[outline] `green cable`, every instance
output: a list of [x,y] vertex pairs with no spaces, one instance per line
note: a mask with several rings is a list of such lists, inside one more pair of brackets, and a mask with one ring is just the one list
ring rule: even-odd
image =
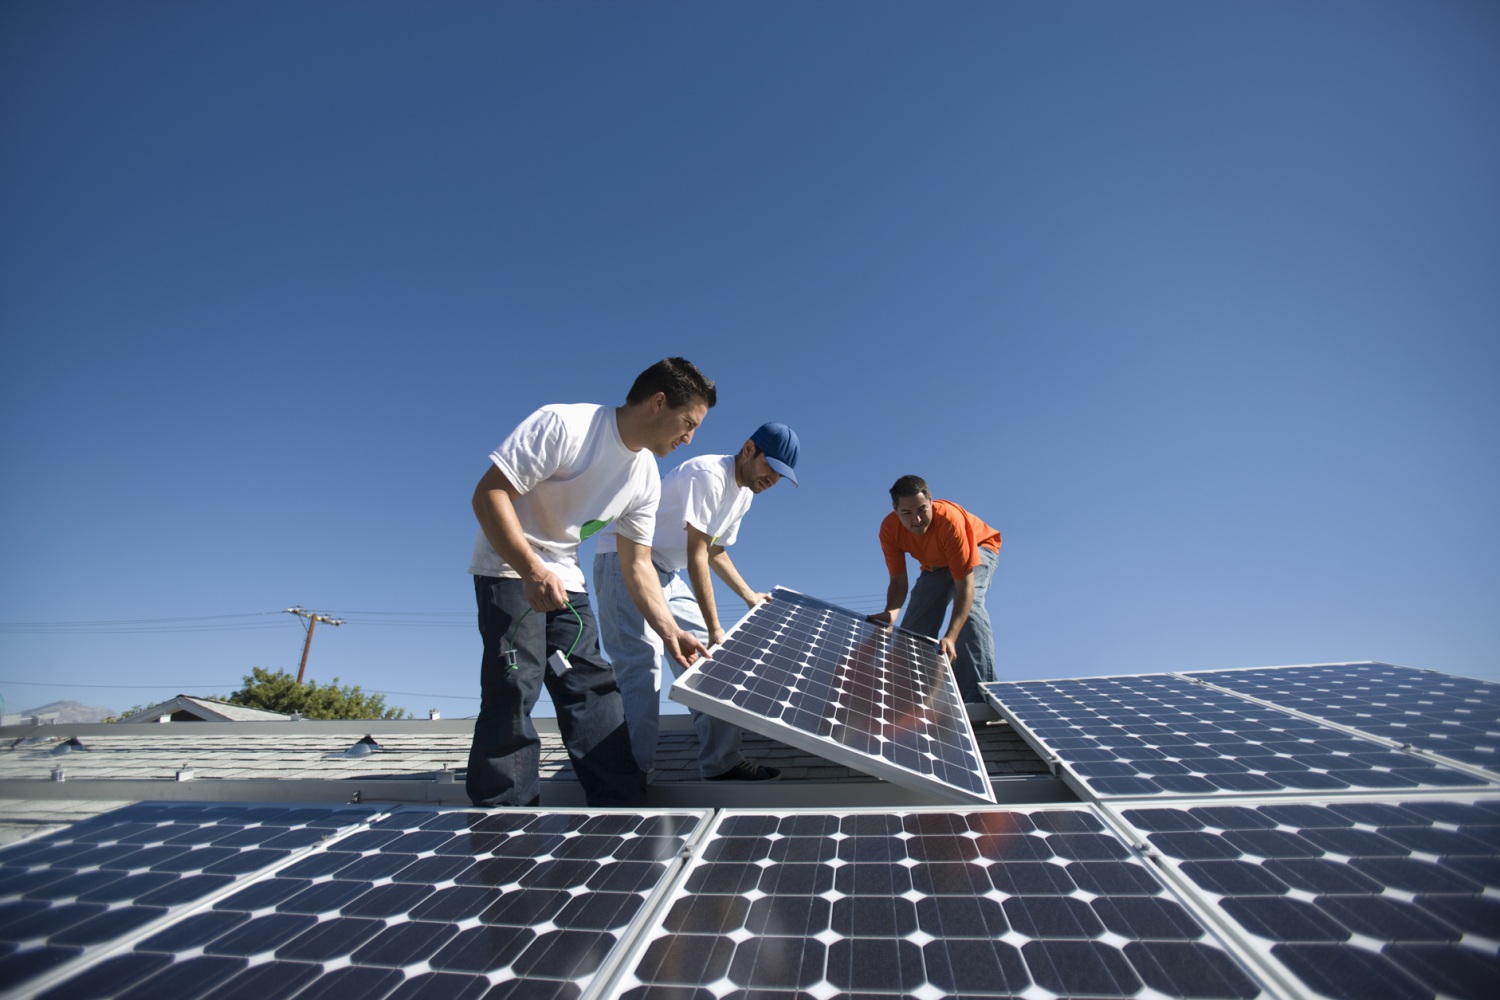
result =
[[581,617],[573,607],[570,602],[565,601],[566,606],[574,615],[578,622],[578,633],[565,656],[571,658],[572,654],[581,640],[583,629],[583,623]]
[[[565,600],[565,605],[574,615],[578,623],[578,633],[569,649],[564,655],[570,659],[581,639],[583,631],[583,623],[581,617],[571,603]],[[524,613],[515,621],[502,639],[511,643],[511,652],[515,652],[515,644],[512,636],[523,620],[531,613],[532,609],[528,607]],[[512,663],[509,668],[517,670],[517,665]]]

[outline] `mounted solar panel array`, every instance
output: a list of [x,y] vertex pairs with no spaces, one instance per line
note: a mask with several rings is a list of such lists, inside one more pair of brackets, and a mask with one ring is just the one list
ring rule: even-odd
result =
[[78,823],[59,832],[0,850],[0,988],[14,987],[105,947],[122,937],[163,923],[196,902],[223,890],[244,876],[281,863],[340,830],[351,828],[378,814],[369,807],[214,806],[144,802]]
[[[511,989],[529,998],[579,996],[615,952],[622,935],[648,907],[707,815],[701,812],[461,811],[405,809],[356,828],[169,914],[92,936],[90,943],[106,945],[89,961],[42,979],[45,968],[12,969],[0,982],[5,989],[38,979],[44,998],[143,998],[235,995],[256,996],[506,996]],[[255,811],[226,805],[215,810],[226,817]],[[15,849],[0,853],[6,863]]]
[[863,615],[778,587],[771,601],[760,604],[735,625],[712,658],[690,668],[673,683],[670,696],[678,702],[842,764],[952,803],[994,803],[995,797],[966,712],[949,668],[932,639],[868,623]]
[[[0,850],[0,993],[21,998],[295,997],[689,1000],[1002,997],[1237,998],[1493,997],[1500,994],[1500,787],[1472,764],[1457,767],[1308,719],[1185,678],[1162,676],[998,685],[1002,706],[1043,750],[1057,754],[1089,803],[1024,807],[938,806],[892,810],[500,810],[144,804]],[[822,620],[816,601],[780,599],[789,615],[775,635]],[[798,641],[822,653],[827,626]],[[884,715],[883,694],[868,709]]]
[[71,1000],[215,996],[323,998],[623,998],[860,997],[1072,997],[1185,998],[1494,996],[1499,901],[1500,794],[1455,799],[1352,796],[1329,805],[1258,799],[898,810],[664,812],[400,809],[349,828],[326,827],[330,839],[95,947],[88,961],[0,985],[9,994]]
[[1195,672],[1184,675],[1205,683],[1292,710],[1494,772],[1500,772],[1500,684],[1380,663],[1364,663]]
[[1483,765],[1493,762],[1500,685],[1379,664],[1337,665],[991,684],[986,691],[1001,712],[1089,799],[1154,860],[1191,908],[1284,993],[1340,998],[1494,997],[1500,990],[1500,776]]
[[1000,710],[1044,756],[1055,757],[1084,798],[1192,795],[1320,794],[1366,791],[1485,788],[1495,784],[1485,777],[1444,765],[1371,737],[1357,736],[1172,674],[1045,681],[1000,682],[984,685],[987,694]]
[[1171,804],[1118,807],[1123,818],[1168,865],[1201,912],[1226,924],[1230,933],[1270,964],[1285,969],[1296,991],[1330,997],[1385,998],[1463,997],[1486,1000],[1500,994],[1500,798],[1453,800],[1355,797],[1325,805],[1248,799],[1229,806],[1218,800],[1181,801]]
[[1086,806],[1027,810],[786,813],[723,811],[615,995],[632,1000],[678,997],[890,998],[995,997],[1260,997],[1262,989],[1204,927]]

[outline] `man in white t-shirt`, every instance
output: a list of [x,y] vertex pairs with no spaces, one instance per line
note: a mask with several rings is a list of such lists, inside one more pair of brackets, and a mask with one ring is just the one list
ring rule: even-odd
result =
[[[640,373],[621,408],[583,404],[545,406],[527,417],[490,456],[491,465],[474,490],[473,508],[480,527],[469,570],[473,574],[483,646],[480,707],[469,758],[466,789],[476,807],[539,805],[539,738],[529,717],[544,683],[556,708],[560,732],[590,806],[643,806],[646,781],[633,756],[614,670],[600,655],[597,632],[577,554],[579,544],[613,522],[626,591],[673,659],[686,667],[707,652],[700,640],[677,626],[666,604],[651,562],[650,548],[661,487],[655,460],[690,440],[716,398],[715,384],[684,358],[667,358]],[[559,652],[565,659],[553,665],[548,659]]]
[[[711,571],[752,608],[771,596],[748,587],[725,550],[736,541],[739,526],[754,497],[784,478],[794,483],[800,441],[789,426],[769,422],[758,429],[736,454],[700,456],[682,463],[661,479],[662,497],[651,547],[652,563],[676,624],[712,647],[726,636],[717,613]],[[621,529],[601,532],[594,562],[595,597],[599,604],[601,638],[617,675],[636,761],[643,771],[651,770],[659,731],[660,662],[665,649],[631,598],[624,569]],[[695,710],[691,712],[700,742],[699,775],[710,780],[771,780],[779,777],[779,770],[746,759],[741,752],[742,732],[738,726]],[[673,657],[674,671],[690,664]],[[686,569],[688,583],[678,574]]]

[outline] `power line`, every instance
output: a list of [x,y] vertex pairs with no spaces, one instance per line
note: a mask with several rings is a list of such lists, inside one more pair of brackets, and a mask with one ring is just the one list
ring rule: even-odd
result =
[[42,628],[30,627],[10,628],[0,627],[0,633],[11,634],[69,635],[156,635],[260,630],[283,627],[275,624],[205,627],[159,628]]
[[[275,620],[285,610],[231,614],[102,620],[0,621],[0,633],[21,634],[156,634],[273,629],[285,628],[286,620]],[[396,628],[470,628],[473,624],[474,611],[388,611],[362,610],[346,613],[340,621],[371,627]],[[821,597],[831,603],[853,608],[884,603],[884,592]]]
[[438,611],[426,612],[404,611],[352,611],[345,614],[380,616],[440,617],[472,617],[473,611]]
[[0,622],[0,626],[23,624],[28,625],[68,625],[81,626],[104,625],[135,625],[140,624],[186,622],[266,616],[282,613],[274,611],[262,612],[156,618],[112,620],[84,620],[22,623],[10,622]]
[[227,631],[283,627],[284,623],[277,621],[249,621],[245,619],[268,618],[277,612],[260,612],[239,614],[117,620],[47,621],[31,622],[0,622],[0,632],[46,634],[116,634]]
[[[120,689],[169,690],[179,691],[228,688],[239,688],[243,683],[243,678],[229,683],[209,683],[198,681],[177,684],[169,683],[151,685],[133,684],[78,684],[14,681],[0,678],[0,684],[20,686],[33,686],[97,690]],[[461,695],[367,689],[361,686],[361,691],[372,694],[457,700],[478,700],[480,696],[477,690],[470,694]]]
[[197,680],[186,683],[166,683],[149,685],[137,684],[78,684],[43,682],[30,682],[0,679],[0,683],[9,685],[91,689],[168,689],[183,690],[210,687],[216,688],[229,687],[238,687],[243,683],[243,679],[225,683],[208,683]]
[[387,612],[355,611],[344,614],[345,621],[367,627],[446,628],[462,628],[473,627],[474,612]]
[[[272,618],[286,612],[275,611],[237,614],[113,620],[46,621],[26,622],[22,621],[0,622],[0,633],[23,634],[152,634],[227,631],[284,628],[288,623],[284,620],[249,621],[245,619]],[[360,611],[352,614],[394,620],[366,620],[363,616],[357,620],[360,624],[377,627],[410,627],[441,628],[466,627],[472,623],[473,612],[396,612]]]

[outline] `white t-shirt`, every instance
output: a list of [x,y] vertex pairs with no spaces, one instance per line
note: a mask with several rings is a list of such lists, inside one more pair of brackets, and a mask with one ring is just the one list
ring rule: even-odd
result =
[[[705,455],[688,460],[670,471],[661,481],[661,501],[657,512],[656,529],[651,544],[653,562],[663,569],[675,573],[687,567],[687,524],[707,534],[714,544],[727,547],[736,541],[739,526],[754,497],[753,490],[735,485],[734,455]],[[613,525],[599,534],[598,552],[617,551],[614,529]]]
[[[647,448],[631,452],[620,438],[614,408],[592,404],[546,405],[526,418],[489,457],[521,495],[513,504],[527,541],[548,569],[558,576],[569,593],[585,591],[585,580],[577,559],[578,545],[608,523],[637,543],[650,544],[660,492],[660,479],[653,454]],[[516,578],[521,575],[497,554],[481,530],[477,536],[468,572],[475,575]]]

